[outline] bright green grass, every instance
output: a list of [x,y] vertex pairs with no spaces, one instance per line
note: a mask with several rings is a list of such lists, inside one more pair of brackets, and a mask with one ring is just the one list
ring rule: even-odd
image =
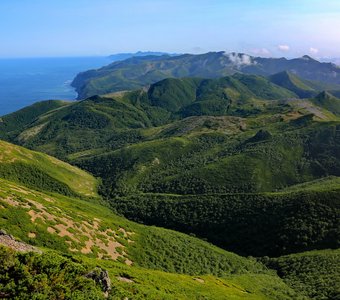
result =
[[340,177],[332,176],[328,176],[330,177],[327,177],[300,184],[294,185],[290,187],[284,189],[282,190],[286,192],[293,191],[325,191],[336,190],[340,190]]
[[[252,273],[263,273],[267,275],[268,271],[261,265],[253,261],[223,250],[200,240],[174,231],[139,225],[113,214],[110,209],[97,203],[67,197],[54,194],[48,195],[28,189],[4,180],[0,180],[1,184],[0,191],[0,227],[6,229],[14,235],[26,242],[34,244],[38,246],[51,248],[64,252],[80,254],[90,237],[85,234],[85,230],[90,230],[91,238],[96,244],[97,239],[102,239],[104,243],[108,243],[110,236],[121,245],[119,247],[127,253],[117,258],[122,261],[131,260],[135,265],[179,273],[198,274],[213,274],[218,275]],[[59,236],[60,224],[67,225],[68,236]],[[85,222],[96,229],[92,231],[88,228],[79,228],[79,225]],[[32,221],[32,211],[41,216]],[[91,248],[90,257],[96,256],[96,250]],[[53,233],[48,231],[48,226],[57,230]],[[29,233],[35,233],[35,238],[29,237]],[[111,254],[100,250],[105,256]],[[106,233],[109,228],[111,233]],[[117,249],[110,253],[117,251],[121,251]]]
[[[27,189],[22,186],[0,179],[0,227],[22,240],[45,249],[53,249],[61,254],[66,254],[74,256],[76,260],[80,260],[93,266],[100,265],[108,269],[114,283],[113,296],[126,296],[138,299],[205,299],[288,299],[294,294],[276,275],[254,260],[244,258],[229,252],[227,252],[195,238],[169,230],[153,227],[142,226],[115,215],[106,207],[96,202],[89,202],[54,194],[47,194]],[[48,227],[57,228],[58,224],[68,225],[70,220],[79,226],[85,222],[97,228],[93,233],[97,239],[108,242],[108,237],[104,233],[108,229],[115,231],[114,239],[121,244],[119,253],[125,253],[115,261],[109,260],[109,255],[104,255],[105,260],[101,260],[95,257],[101,251],[92,247],[93,252],[85,255],[79,252],[88,239],[82,231],[77,231],[76,227],[67,229],[69,233],[79,239],[78,243],[73,243],[71,238],[48,232]],[[120,281],[116,276],[133,279],[133,284]],[[29,214],[32,210],[40,216],[33,222]],[[133,262],[132,266],[126,265],[127,259]],[[34,233],[36,237],[29,237],[29,233]],[[195,280],[197,276],[203,280]]]
[[[82,170],[45,154],[35,152],[0,140],[0,163],[10,169],[12,165],[22,164],[38,170],[47,175],[53,179],[66,185],[75,193],[85,196],[93,197],[97,195],[97,181],[94,177]],[[19,177],[24,174],[19,174]]]
[[218,278],[210,275],[200,276],[193,276],[176,274],[134,267],[129,267],[116,262],[97,260],[79,257],[62,256],[54,251],[49,250],[41,255],[33,253],[21,254],[16,254],[6,248],[0,247],[0,263],[2,267],[0,271],[0,291],[11,297],[21,299],[105,299],[103,288],[99,283],[95,284],[92,280],[86,279],[84,275],[98,267],[108,270],[112,284],[112,288],[106,299],[166,299],[170,300],[185,299],[250,299],[254,300],[267,299],[300,299],[300,297],[277,277],[266,275],[243,275],[224,278]]
[[[300,299],[299,295],[293,291],[279,279],[269,275],[237,275],[220,278],[209,275],[191,276],[144,269],[135,267],[131,268],[114,263],[101,261],[99,264],[108,269],[115,287],[115,292],[121,297],[126,296],[130,299],[167,299],[171,300],[180,299],[261,299]],[[120,281],[117,277],[125,277],[134,281],[131,283],[125,283]]]

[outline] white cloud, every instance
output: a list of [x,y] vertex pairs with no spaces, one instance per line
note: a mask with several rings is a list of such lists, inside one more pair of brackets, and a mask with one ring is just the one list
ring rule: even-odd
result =
[[288,45],[278,45],[277,48],[279,51],[286,52],[290,51],[290,46]]
[[318,54],[319,50],[317,48],[311,47],[310,46],[309,52],[314,55]]
[[254,61],[252,61],[252,59],[249,55],[237,53],[224,53],[224,54],[229,60],[231,65],[233,65],[239,68],[243,66],[247,66],[254,65],[257,63]]
[[264,48],[257,48],[250,50],[250,52],[256,55],[260,55],[267,56],[271,54],[271,53],[268,49]]

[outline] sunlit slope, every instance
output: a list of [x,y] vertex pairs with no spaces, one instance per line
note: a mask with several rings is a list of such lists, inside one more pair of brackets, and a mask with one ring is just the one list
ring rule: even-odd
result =
[[[0,179],[0,227],[25,242],[39,247],[45,250],[52,249],[61,253],[76,256],[75,261],[81,260],[84,267],[100,265],[107,269],[117,287],[114,291],[118,295],[148,294],[148,299],[185,299],[189,295],[193,300],[205,295],[217,299],[252,299],[287,299],[294,294],[279,278],[255,260],[247,259],[225,251],[192,237],[164,229],[139,225],[115,215],[107,208],[98,204],[54,194],[47,194],[31,190],[17,184]],[[188,275],[171,274],[167,272],[186,274]],[[214,277],[208,274],[221,277]]]
[[22,130],[28,125],[41,115],[68,105],[70,104],[70,102],[58,100],[49,100],[37,102],[31,105],[10,114],[0,117],[0,139],[9,138],[19,130]]
[[[266,299],[302,299],[278,278],[270,275],[242,275],[225,278],[218,278],[210,275],[198,276],[171,273],[128,266],[115,262],[108,261],[58,255],[55,251],[48,251],[42,255],[29,253],[19,254],[0,246],[0,263],[2,267],[0,271],[1,287],[1,292],[8,297],[31,300],[34,296],[40,299],[72,299],[76,297],[80,300],[95,299],[166,299],[170,300],[185,299],[251,299],[255,300]],[[96,284],[93,280],[85,278],[85,274],[98,270],[98,266],[107,270],[113,286],[109,292],[104,294],[101,283]],[[20,283],[12,279],[19,274],[21,275]],[[25,273],[19,272],[25,267]]]
[[20,183],[29,187],[66,194],[77,194],[85,196],[96,196],[97,184],[97,180],[88,173],[48,155],[36,152],[0,140],[0,177],[8,179],[12,181]]
[[[0,195],[1,207],[1,227],[26,242],[66,252],[73,253],[87,254],[91,257],[101,258],[105,257],[115,260],[122,260],[128,264],[134,263],[139,265],[176,272],[193,273],[231,274],[237,272],[266,273],[262,266],[253,261],[220,249],[200,240],[176,232],[158,228],[139,225],[117,216],[112,213],[109,208],[104,207],[99,204],[54,194],[49,195],[28,189],[16,184],[1,179]],[[209,257],[222,263],[216,265],[209,261]]]

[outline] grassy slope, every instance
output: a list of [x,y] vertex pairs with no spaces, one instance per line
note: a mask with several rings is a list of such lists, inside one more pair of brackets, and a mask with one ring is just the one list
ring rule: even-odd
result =
[[30,187],[44,189],[57,192],[63,191],[66,193],[72,193],[92,197],[97,195],[97,180],[89,174],[77,168],[48,155],[36,152],[2,141],[0,141],[0,173],[1,177],[16,181]]
[[[269,275],[243,275],[226,278],[218,278],[210,275],[198,276],[193,276],[167,273],[159,271],[125,266],[115,262],[93,260],[93,259],[63,257],[51,250],[42,255],[34,254],[15,254],[7,249],[0,247],[0,262],[3,267],[0,271],[0,290],[4,295],[26,299],[38,298],[51,300],[64,298],[69,299],[95,299],[169,299],[252,299],[257,300],[264,299],[301,299],[298,295],[279,279]],[[109,271],[113,287],[107,298],[102,292],[100,284],[96,284],[92,281],[82,276],[99,266]],[[21,279],[20,284],[11,279],[15,276]]]
[[292,91],[296,94],[301,98],[307,98],[316,95],[317,91],[312,88],[312,87],[308,85],[295,75],[286,71],[285,71],[273,75],[269,77],[271,81],[272,82],[282,87],[283,87]]
[[[2,217],[1,226],[26,242],[34,243],[39,246],[52,248],[59,247],[63,252],[78,253],[89,252],[90,256],[99,257],[110,255],[110,251],[105,245],[101,245],[100,240],[104,240],[106,244],[111,241],[120,243],[112,253],[115,253],[117,259],[124,261],[128,258],[138,265],[177,272],[192,273],[203,273],[211,269],[211,273],[217,274],[242,273],[246,271],[262,273],[261,265],[220,249],[197,239],[172,231],[138,225],[115,215],[109,209],[94,202],[87,202],[83,200],[70,198],[54,194],[48,195],[38,192],[32,191],[7,181],[1,180],[1,200],[3,208],[1,210]],[[94,245],[89,241],[98,242],[99,248],[90,248]],[[214,265],[207,257],[222,263]],[[29,233],[35,233],[36,237],[30,238]],[[110,246],[115,249],[114,243]],[[181,259],[183,263],[178,263]]]
[[329,177],[325,177],[320,179],[318,179],[300,184],[294,185],[283,189],[284,192],[294,192],[303,191],[326,192],[332,190],[336,190],[340,188],[340,177],[330,176]]
[[327,92],[323,92],[321,93],[311,100],[312,102],[321,107],[328,110],[338,116],[340,115],[340,99],[337,98]]
[[[178,233],[162,229],[138,225],[115,215],[107,208],[98,204],[54,194],[45,194],[27,189],[22,186],[1,179],[0,190],[0,227],[24,241],[46,249],[54,249],[60,253],[72,255],[78,260],[83,261],[84,266],[89,265],[100,265],[108,269],[114,284],[113,294],[118,296],[133,296],[138,299],[146,296],[150,299],[172,299],[199,298],[204,295],[212,299],[223,299],[229,295],[238,299],[286,299],[295,294],[272,273],[256,262],[219,249],[197,239]],[[133,283],[125,283],[118,280],[118,276],[132,279]],[[81,251],[87,245],[92,245],[91,251],[87,254]],[[184,275],[165,273],[151,269],[188,274]],[[116,247],[108,251],[105,244]],[[216,274],[219,278],[203,274]],[[198,276],[205,282],[194,280]],[[109,260],[98,260],[101,256]],[[97,242],[95,247],[90,241]],[[115,262],[110,260],[114,258]]]
[[39,116],[46,113],[60,108],[69,105],[70,102],[65,101],[53,100],[49,100],[47,101],[43,101],[35,103],[31,105],[13,113],[7,115],[0,118],[0,138],[4,138],[10,136],[13,132],[17,132],[19,130],[23,130],[25,126],[30,124]]

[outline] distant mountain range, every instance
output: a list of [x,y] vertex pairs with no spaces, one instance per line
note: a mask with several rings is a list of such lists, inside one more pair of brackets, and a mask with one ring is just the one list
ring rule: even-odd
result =
[[320,61],[325,62],[330,62],[335,64],[339,66],[340,66],[340,57],[336,57],[338,58],[321,58]]
[[149,56],[139,55],[132,57],[122,61],[118,61],[97,70],[91,70],[78,74],[72,83],[78,93],[78,99],[82,99],[90,96],[126,90],[138,89],[169,77],[179,78],[186,77],[215,78],[240,73],[268,76],[285,71],[298,76],[303,80],[316,81],[323,83],[323,88],[332,89],[340,89],[340,68],[331,63],[322,63],[306,55],[302,57],[293,59],[279,58],[267,58],[255,57],[240,53],[211,52],[197,55],[189,54],[185,54],[177,56],[165,55],[153,55]]
[[157,56],[164,56],[162,55],[176,56],[180,54],[171,54],[166,52],[162,52],[144,51],[137,51],[139,52],[131,53],[119,53],[111,55],[108,57],[113,61],[119,61],[128,59],[134,57]]

